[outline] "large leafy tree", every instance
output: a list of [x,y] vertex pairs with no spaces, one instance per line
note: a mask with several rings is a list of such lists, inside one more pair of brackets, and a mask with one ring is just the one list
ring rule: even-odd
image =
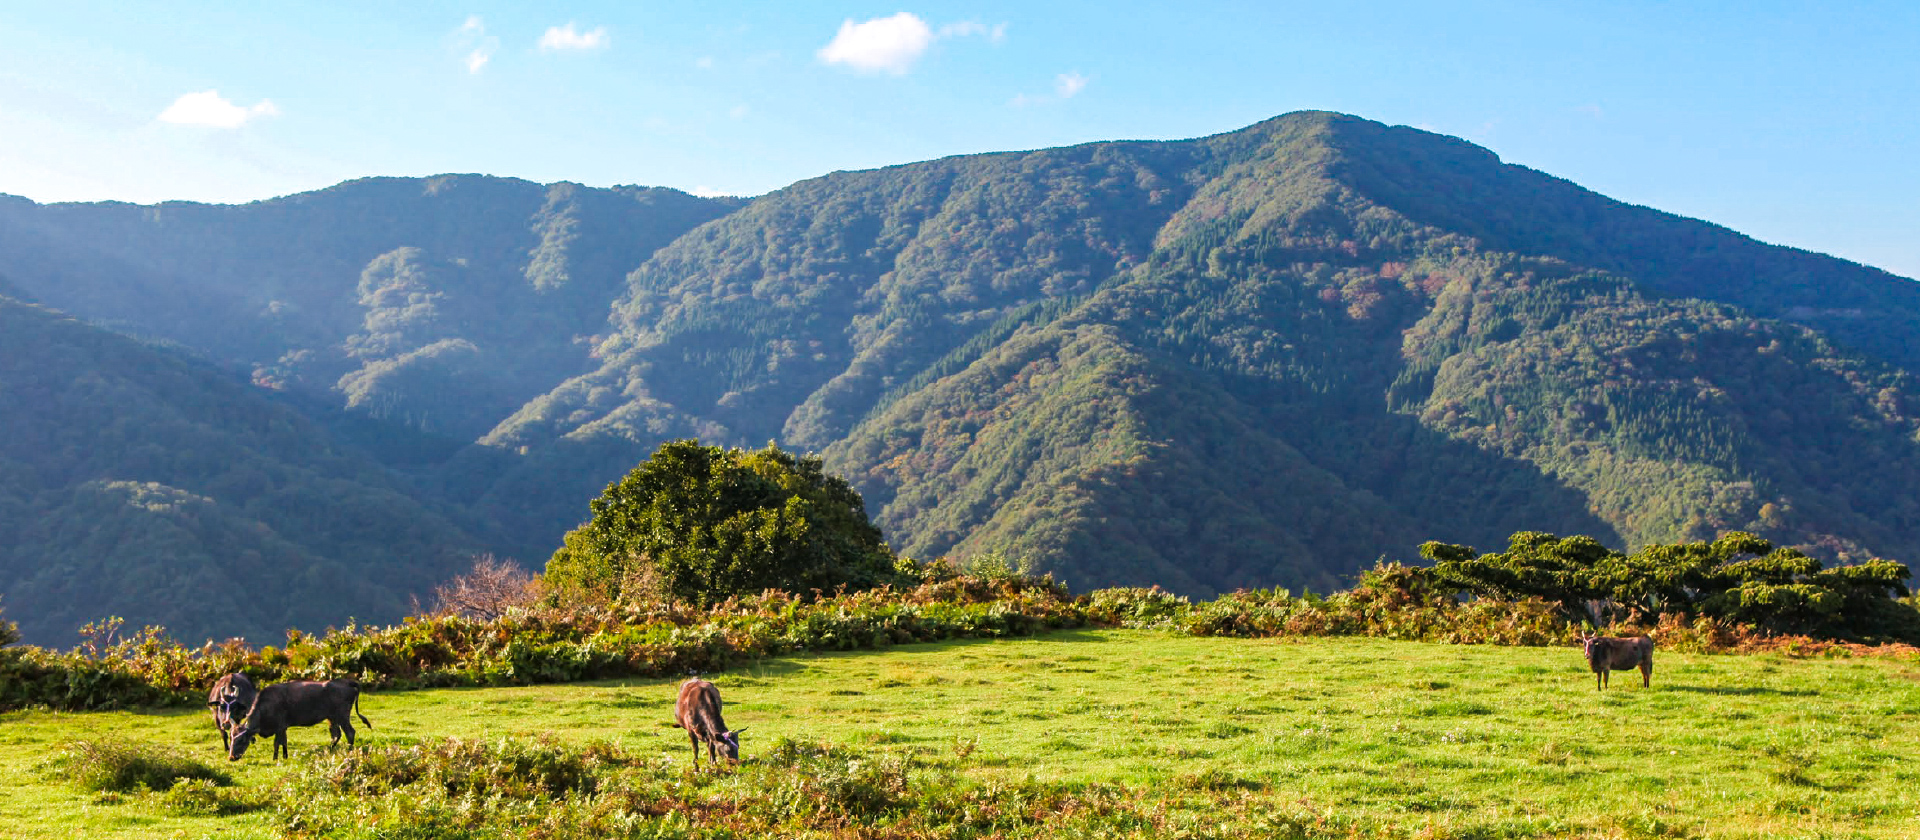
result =
[[826,473],[818,457],[793,455],[771,445],[756,451],[705,446],[694,440],[670,441],[591,503],[592,519],[568,534],[547,565],[546,579],[559,593],[620,600],[662,594],[705,604],[774,587],[797,591],[842,586],[865,588],[892,581],[894,560],[879,531],[868,519],[862,497],[844,480]]

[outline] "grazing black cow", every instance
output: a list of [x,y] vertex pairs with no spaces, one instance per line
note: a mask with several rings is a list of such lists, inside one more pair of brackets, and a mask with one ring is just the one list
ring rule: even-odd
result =
[[336,679],[328,682],[299,681],[274,684],[260,690],[229,745],[229,760],[239,760],[255,737],[264,734],[274,736],[274,759],[290,755],[286,732],[289,727],[314,725],[327,720],[331,725],[334,746],[338,744],[340,733],[344,731],[349,747],[355,742],[355,731],[351,724],[352,716],[358,715],[361,722],[370,728],[373,724],[358,711],[359,684],[352,679]]
[[1610,670],[1628,670],[1637,667],[1643,675],[1643,687],[1650,686],[1654,640],[1646,636],[1631,638],[1603,637],[1583,633],[1580,639],[1591,670],[1596,674],[1596,690],[1603,689],[1608,683]]
[[213,717],[214,724],[219,731],[223,740],[223,752],[231,747],[232,734],[240,717],[250,708],[258,692],[251,680],[244,673],[236,672],[220,678],[209,692],[207,704]]
[[721,698],[717,689],[711,682],[695,677],[682,683],[679,690],[675,713],[677,724],[688,732],[693,751],[693,761],[697,768],[701,743],[707,744],[710,761],[717,764],[716,750],[732,762],[739,759],[738,733],[745,729],[729,731],[721,715]]

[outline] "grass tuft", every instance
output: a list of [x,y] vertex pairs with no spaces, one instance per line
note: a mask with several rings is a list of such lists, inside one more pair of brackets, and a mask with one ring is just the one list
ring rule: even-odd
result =
[[153,745],[129,742],[75,741],[66,745],[47,765],[51,773],[89,791],[126,793],[138,790],[167,791],[183,780],[202,780],[220,786],[232,785],[232,777],[227,773],[172,750]]

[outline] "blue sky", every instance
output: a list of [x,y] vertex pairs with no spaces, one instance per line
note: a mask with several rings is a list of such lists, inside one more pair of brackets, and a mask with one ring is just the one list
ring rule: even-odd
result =
[[791,2],[361,3],[7,3],[0,12],[0,191],[40,200],[247,201],[327,186],[357,176],[478,172],[551,182],[666,185],[704,193],[759,194],[814,175],[953,155],[1104,140],[1184,138],[1227,131],[1291,110],[1328,109],[1464,137],[1501,155],[1624,200],[1713,221],[1768,241],[1823,251],[1920,278],[1920,3],[1496,2]]

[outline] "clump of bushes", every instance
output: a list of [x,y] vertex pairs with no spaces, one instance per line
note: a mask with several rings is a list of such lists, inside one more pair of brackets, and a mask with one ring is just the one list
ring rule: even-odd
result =
[[215,786],[229,786],[233,781],[230,775],[179,753],[156,745],[113,741],[76,741],[68,744],[50,760],[46,768],[50,774],[67,780],[87,791],[127,793],[140,790],[167,791],[186,781],[196,780]]
[[1406,640],[1463,644],[1548,645],[1570,643],[1579,632],[1557,615],[1552,605],[1538,599],[1462,601],[1435,584],[1425,569],[1385,562],[1362,574],[1354,589],[1324,597],[1309,593],[1296,596],[1284,589],[1243,590],[1198,604],[1155,588],[1101,590],[1090,595],[1090,611],[1097,622],[1117,626],[1165,629],[1190,635],[1244,637],[1361,635]]
[[1150,792],[1114,785],[966,779],[963,756],[936,757],[784,739],[741,764],[697,771],[678,761],[637,756],[603,743],[576,746],[551,740],[480,742],[449,739],[316,757],[299,765],[274,796],[276,821],[292,837],[744,837],[763,836],[930,837],[1176,836],[1333,838],[1351,836],[1356,824],[1247,797],[1244,780],[1217,773],[1195,775],[1191,782]]
[[285,645],[253,648],[236,641],[189,649],[152,627],[113,642],[113,633],[97,633],[102,641],[65,653],[30,647],[5,651],[0,663],[0,710],[38,706],[71,711],[201,702],[208,686],[225,674],[243,670],[261,682],[353,676],[369,689],[550,683],[630,676],[671,676],[693,671],[718,671],[747,660],[806,651],[845,650],[948,639],[1029,635],[1052,628],[1087,626],[1084,603],[1049,578],[1010,574],[989,579],[959,575],[945,564],[900,565],[925,581],[913,587],[802,594],[773,590],[700,607],[676,599],[611,605],[549,604],[509,610],[497,619],[481,620],[454,614],[418,617],[387,627],[350,626],[317,636],[290,630]]

